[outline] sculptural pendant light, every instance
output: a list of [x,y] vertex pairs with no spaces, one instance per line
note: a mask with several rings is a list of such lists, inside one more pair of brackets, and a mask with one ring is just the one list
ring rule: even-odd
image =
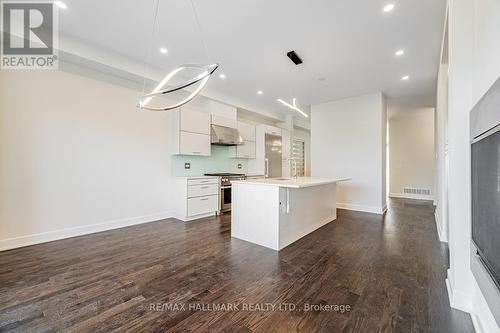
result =
[[[218,69],[218,64],[215,63],[206,65],[200,64],[188,64],[182,65],[167,74],[158,84],[153,91],[140,97],[138,107],[142,109],[153,111],[165,111],[175,109],[188,103],[196,97],[206,85],[211,76]],[[168,94],[185,89],[185,88],[199,84],[191,93],[180,101],[172,104],[166,104],[161,106],[155,107],[149,105],[153,98]],[[187,69],[200,72],[196,76],[174,86],[167,86],[169,82],[177,74]],[[153,41],[160,0],[157,0],[153,26]],[[200,33],[203,37],[199,21],[193,1],[191,0],[191,4],[193,9]],[[204,40],[203,40],[206,54],[208,54],[207,48]]]
[[[165,111],[177,108],[189,102],[198,95],[200,91],[204,88],[210,77],[218,67],[218,64],[203,65],[197,64],[186,64],[181,66],[169,73],[164,78],[151,93],[141,96],[139,103],[139,108],[154,111]],[[191,93],[181,101],[176,103],[159,107],[151,107],[147,104],[155,97],[175,92],[196,84],[199,83],[198,87]],[[162,89],[175,75],[185,69],[198,69],[202,72],[197,76],[191,79],[173,87]]]

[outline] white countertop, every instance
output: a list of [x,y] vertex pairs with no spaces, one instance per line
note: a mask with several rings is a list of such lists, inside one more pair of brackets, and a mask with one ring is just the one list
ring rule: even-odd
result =
[[296,181],[292,178],[277,178],[255,179],[239,180],[231,181],[232,184],[246,184],[253,185],[274,186],[288,188],[303,188],[322,185],[341,182],[350,180],[347,178],[328,178],[306,177],[298,177]]
[[183,179],[209,179],[220,178],[217,176],[206,176],[200,175],[202,176],[177,176],[174,178]]

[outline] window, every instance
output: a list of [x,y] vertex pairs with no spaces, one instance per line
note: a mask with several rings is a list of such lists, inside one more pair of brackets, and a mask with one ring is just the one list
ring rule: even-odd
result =
[[[301,176],[301,177],[305,176],[305,144],[304,140],[297,138],[293,138],[292,141],[292,159],[296,161],[297,172],[297,176]],[[292,162],[292,174],[293,176],[295,172],[293,171],[294,165]]]

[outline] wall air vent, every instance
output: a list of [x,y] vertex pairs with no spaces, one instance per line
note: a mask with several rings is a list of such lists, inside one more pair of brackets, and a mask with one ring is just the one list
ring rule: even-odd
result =
[[303,63],[303,61],[302,60],[294,50],[290,51],[286,54],[289,59],[296,65],[299,65]]
[[404,193],[404,194],[408,194],[420,196],[429,196],[431,195],[431,191],[430,189],[412,188],[406,188],[406,187],[403,189]]

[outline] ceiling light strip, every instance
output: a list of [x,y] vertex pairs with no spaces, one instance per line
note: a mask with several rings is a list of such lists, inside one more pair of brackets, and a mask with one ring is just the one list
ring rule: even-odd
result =
[[297,107],[296,102],[296,98],[293,98],[293,102],[292,100],[293,105],[288,103],[280,98],[276,100],[278,101],[289,108],[294,110],[298,112],[304,116],[306,118],[310,117],[309,116]]

